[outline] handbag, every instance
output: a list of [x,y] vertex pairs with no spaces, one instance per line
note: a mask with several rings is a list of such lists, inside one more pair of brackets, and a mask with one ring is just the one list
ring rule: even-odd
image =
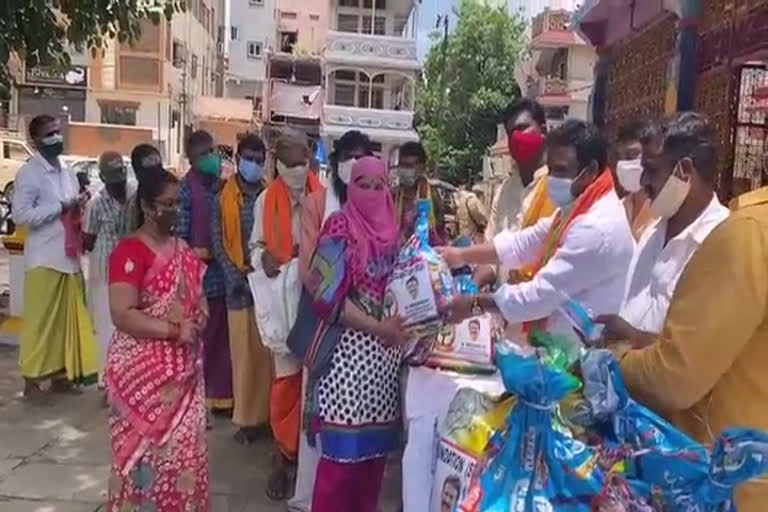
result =
[[308,372],[308,379],[313,380],[322,376],[329,370],[333,351],[340,338],[343,327],[337,323],[321,319],[315,312],[312,306],[312,298],[303,286],[299,301],[296,320],[288,335],[286,342],[288,347],[294,355],[302,361]]

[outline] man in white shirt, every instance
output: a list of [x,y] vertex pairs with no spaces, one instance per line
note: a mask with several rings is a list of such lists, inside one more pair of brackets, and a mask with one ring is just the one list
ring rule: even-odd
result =
[[[277,177],[257,199],[254,205],[254,221],[249,243],[251,266],[259,278],[275,279],[290,265],[298,266],[299,246],[301,235],[302,204],[307,195],[321,188],[319,181],[309,167],[310,152],[306,136],[302,132],[287,131],[276,141],[275,152]],[[271,345],[270,337],[262,335],[262,340],[272,352],[274,368],[274,377],[271,390],[270,424],[278,450],[266,492],[272,500],[284,500],[290,498],[294,490],[301,418],[302,367],[300,361],[285,346],[285,340],[276,340],[280,346]],[[285,309],[296,311],[298,300],[301,284],[297,277],[296,282],[287,284],[296,286],[295,303]],[[254,307],[260,319],[257,323],[261,332],[264,326],[259,313],[262,305],[254,293]],[[288,297],[274,297],[274,302],[285,305]]]
[[609,339],[627,340],[638,346],[643,346],[662,330],[677,282],[688,262],[703,241],[729,214],[729,210],[720,203],[713,190],[715,176],[716,154],[713,129],[706,118],[697,113],[683,112],[670,124],[665,137],[658,136],[650,144],[645,146],[642,158],[643,172],[641,180],[643,187],[651,201],[651,211],[658,219],[649,226],[640,240],[630,268],[630,278],[620,315],[601,316],[598,321],[606,324],[605,336]]
[[595,314],[618,313],[624,294],[627,271],[634,249],[634,243],[623,207],[614,189],[614,183],[607,165],[607,146],[597,128],[593,124],[577,120],[568,120],[548,135],[546,145],[548,169],[547,190],[550,198],[559,208],[554,215],[518,232],[505,231],[496,236],[492,243],[462,249],[445,247],[441,250],[447,263],[453,267],[476,263],[502,263],[516,269],[533,264],[538,267],[531,281],[514,284],[503,284],[495,293],[455,298],[447,309],[452,319],[457,322],[484,311],[499,312],[510,323],[528,322],[529,327],[565,334],[578,344],[579,338],[559,309],[570,297]]
[[25,380],[24,397],[38,400],[42,399],[40,382],[50,379],[52,391],[63,392],[71,390],[73,384],[96,379],[98,366],[92,326],[86,306],[83,280],[80,272],[79,221],[80,211],[88,195],[79,195],[79,183],[74,173],[60,164],[59,157],[63,148],[63,139],[59,122],[51,116],[39,115],[30,122],[29,134],[37,151],[19,171],[16,177],[13,201],[13,221],[27,229],[24,248],[25,264],[24,296],[19,361],[21,373]]

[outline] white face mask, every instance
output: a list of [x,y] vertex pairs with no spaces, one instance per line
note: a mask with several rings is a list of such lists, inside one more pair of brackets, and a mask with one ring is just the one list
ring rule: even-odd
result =
[[277,170],[279,175],[283,180],[288,188],[294,190],[303,190],[306,185],[306,178],[309,170],[307,164],[302,164],[290,167],[288,167],[281,161],[277,159]]
[[688,195],[691,185],[689,180],[685,180],[677,175],[681,174],[679,162],[662,188],[650,204],[650,209],[653,214],[658,217],[667,219],[675,215],[679,210]]
[[616,173],[621,187],[628,192],[632,193],[641,190],[641,177],[643,170],[640,158],[632,160],[619,160],[616,169]]
[[352,168],[357,161],[357,158],[350,158],[344,161],[343,161],[338,164],[338,175],[340,180],[345,184],[349,184],[351,177]]

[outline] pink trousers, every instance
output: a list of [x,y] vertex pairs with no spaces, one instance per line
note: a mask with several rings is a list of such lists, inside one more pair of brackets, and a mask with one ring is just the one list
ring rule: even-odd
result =
[[318,465],[311,510],[315,512],[377,512],[379,496],[382,484],[386,462],[386,458],[383,457],[364,461],[351,463],[340,463],[322,457]]

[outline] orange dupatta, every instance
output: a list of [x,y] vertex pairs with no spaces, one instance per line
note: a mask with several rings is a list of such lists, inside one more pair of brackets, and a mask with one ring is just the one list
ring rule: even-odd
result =
[[[294,243],[292,231],[292,204],[288,188],[279,175],[269,186],[265,192],[263,223],[264,238],[267,250],[276,258],[281,265],[291,260],[293,253]],[[310,170],[307,176],[306,189],[308,194],[323,188],[314,171]]]
[[[562,208],[557,211],[551,227],[547,235],[541,254],[533,272],[534,276],[549,261],[559,247],[570,226],[577,217],[587,212],[601,198],[614,189],[614,181],[610,171],[607,167],[601,174],[575,201],[568,212],[564,216]],[[543,329],[546,325],[547,318],[532,322],[525,322],[524,331],[530,333],[533,327],[538,327]]]

